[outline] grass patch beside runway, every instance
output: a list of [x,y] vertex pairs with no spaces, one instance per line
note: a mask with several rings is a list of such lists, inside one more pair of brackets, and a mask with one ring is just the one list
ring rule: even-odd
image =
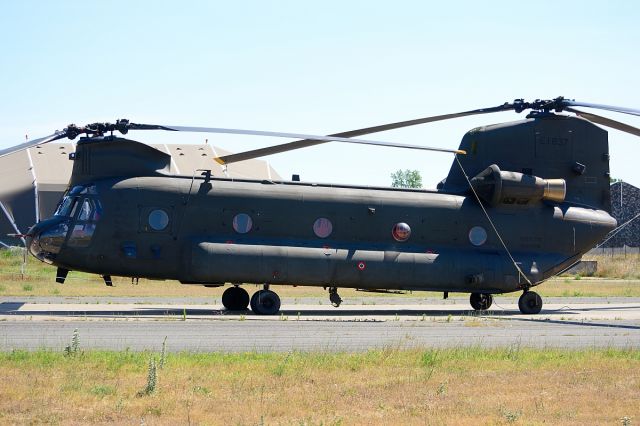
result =
[[[78,344],[66,354],[48,351],[0,353],[0,374],[5,378],[0,386],[0,418],[3,423],[103,423],[187,424],[191,423],[228,424],[483,424],[620,424],[625,418],[635,423],[640,417],[640,350],[539,350],[516,347],[497,349],[469,348],[433,350],[404,350],[389,348],[359,353],[322,353],[168,354],[164,357],[157,353],[81,351],[81,335]],[[149,361],[153,357],[156,362],[155,388],[149,392]]]
[[[56,268],[29,257],[23,275],[21,250],[4,250],[0,251],[0,296],[120,296],[191,297],[211,297],[211,303],[220,303],[223,288],[208,288],[196,285],[183,285],[175,281],[155,281],[141,279],[138,285],[132,285],[129,278],[114,277],[114,287],[107,287],[99,276],[77,272],[70,272],[65,284],[54,283]],[[597,256],[599,269],[608,276],[596,279],[577,276],[564,276],[549,281],[536,288],[537,292],[546,297],[598,297],[602,296],[621,297],[640,297],[640,255]],[[327,292],[320,288],[310,287],[273,286],[281,297],[317,297],[322,301],[328,303]],[[377,293],[358,292],[351,289],[341,289],[340,294],[345,300],[354,298],[379,297]],[[402,295],[385,295],[385,297],[430,297],[441,298],[443,293],[429,292],[415,292]],[[468,294],[451,293],[450,297],[461,297],[468,298]],[[249,285],[246,289],[251,292],[258,290],[257,286]],[[519,296],[520,292],[511,294],[514,298]]]

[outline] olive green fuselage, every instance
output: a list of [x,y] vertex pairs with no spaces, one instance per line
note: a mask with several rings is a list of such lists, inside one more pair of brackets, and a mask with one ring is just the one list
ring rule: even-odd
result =
[[[383,289],[403,289],[497,293],[513,291],[527,286],[526,280],[520,276],[484,212],[474,197],[427,191],[384,189],[283,182],[237,181],[176,176],[101,179],[94,183],[102,211],[90,241],[85,247],[64,246],[52,262],[64,268],[111,275],[180,280],[185,283],[216,285],[227,282]],[[538,202],[527,205],[506,205],[488,209],[488,214],[519,267],[534,285],[572,264],[615,226],[615,221],[604,211],[574,205]],[[397,241],[392,232],[397,223],[409,225],[411,233],[405,241]],[[318,218],[330,224],[329,235],[323,238],[313,228]],[[169,222],[156,225],[151,217],[159,210],[166,213]],[[472,228],[480,227],[486,234],[486,241],[471,236]]]

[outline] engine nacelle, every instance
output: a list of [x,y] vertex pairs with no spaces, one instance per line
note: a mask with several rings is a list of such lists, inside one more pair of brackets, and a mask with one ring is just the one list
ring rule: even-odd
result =
[[500,204],[516,204],[523,205],[542,200],[546,200],[560,203],[564,201],[566,194],[566,183],[564,179],[545,179],[535,176],[509,171],[501,171],[497,165],[493,164],[470,180],[471,184],[481,199],[493,206]]

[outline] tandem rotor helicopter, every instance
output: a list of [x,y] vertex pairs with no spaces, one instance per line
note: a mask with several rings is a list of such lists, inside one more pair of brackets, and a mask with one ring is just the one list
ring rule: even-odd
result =
[[[127,120],[68,127],[49,136],[0,151],[0,156],[63,138],[78,139],[69,186],[53,217],[35,224],[26,234],[26,244],[32,256],[58,267],[56,281],[63,283],[68,272],[74,270],[100,274],[109,286],[112,276],[177,280],[181,283],[217,287],[230,283],[221,300],[228,310],[245,310],[249,305],[256,314],[277,314],[281,300],[271,288],[275,284],[326,287],[334,307],[340,305],[339,287],[384,292],[403,290],[450,292],[469,292],[471,306],[478,311],[490,308],[494,294],[522,291],[518,306],[523,314],[540,313],[543,299],[530,289],[571,266],[618,225],[610,215],[610,188],[608,135],[598,124],[640,136],[640,129],[574,107],[594,108],[639,116],[640,110],[574,101],[562,98],[525,102],[520,99],[499,106],[382,125],[323,136],[233,129],[135,124]],[[434,191],[282,181],[214,178],[207,169],[190,176],[169,174],[170,156],[145,144],[112,135],[116,130],[125,135],[132,130],[154,130],[241,134],[293,138],[298,141],[216,158],[221,165],[333,141],[454,153],[449,174]],[[481,127],[466,132],[457,150],[451,150],[362,139],[356,137],[383,131],[478,114],[531,110],[524,120]],[[242,283],[263,284],[250,298]]]

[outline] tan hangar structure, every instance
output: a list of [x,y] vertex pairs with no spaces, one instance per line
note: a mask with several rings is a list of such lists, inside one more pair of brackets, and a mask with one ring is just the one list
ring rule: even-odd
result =
[[[23,245],[23,239],[7,234],[23,234],[35,223],[52,215],[67,186],[74,162],[68,157],[75,152],[75,143],[51,143],[11,154],[0,159],[0,247]],[[172,156],[170,172],[177,175],[193,175],[197,169],[211,170],[212,177],[226,177],[236,179],[256,179],[281,180],[280,176],[266,161],[253,159],[232,164],[225,167],[212,160],[216,157],[230,154],[230,152],[208,144],[149,144],[153,147]]]

